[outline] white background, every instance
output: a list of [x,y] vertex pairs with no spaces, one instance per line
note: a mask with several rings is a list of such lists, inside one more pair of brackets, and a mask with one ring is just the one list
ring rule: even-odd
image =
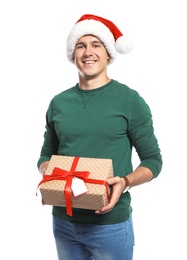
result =
[[[51,206],[41,206],[40,196],[36,196],[36,188],[41,179],[36,166],[42,144],[45,121],[45,113],[49,102],[53,95],[73,86],[77,81],[77,72],[75,67],[67,61],[65,53],[66,38],[69,31],[82,14],[91,13],[105,17],[114,22],[124,34],[129,36],[134,41],[134,49],[129,55],[119,55],[117,61],[109,67],[108,72],[110,77],[118,80],[137,90],[145,99],[150,106],[152,111],[155,129],[163,155],[163,169],[159,177],[150,183],[131,189],[135,235],[135,247],[134,260],[168,260],[172,259],[187,260],[186,241],[187,225],[186,204],[186,132],[186,95],[185,91],[187,86],[186,72],[187,66],[187,47],[186,29],[187,21],[185,0],[171,1],[163,0],[151,1],[147,0],[115,1],[96,0],[92,1],[80,0],[71,0],[65,1],[53,0],[1,0],[0,5],[0,80],[1,160],[1,173],[0,196],[1,203],[0,228],[1,247],[0,254],[0,259],[7,260],[11,259],[28,260],[39,259],[56,260],[56,252],[53,240],[51,218]],[[134,168],[138,163],[138,159],[134,154]]]

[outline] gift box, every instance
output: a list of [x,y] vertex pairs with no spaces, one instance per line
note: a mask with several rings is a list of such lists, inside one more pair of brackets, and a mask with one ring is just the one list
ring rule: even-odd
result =
[[[50,160],[49,164],[43,177],[43,179],[38,186],[41,193],[42,199],[42,203],[47,205],[60,206],[66,207],[66,213],[72,217],[72,208],[77,208],[95,210],[99,210],[108,204],[110,196],[110,188],[106,181],[108,177],[113,177],[113,169],[112,160],[110,159],[91,158],[53,155]],[[80,187],[76,186],[80,181],[87,190],[84,193],[77,196],[74,195],[76,189]],[[71,190],[74,183],[74,192]]]

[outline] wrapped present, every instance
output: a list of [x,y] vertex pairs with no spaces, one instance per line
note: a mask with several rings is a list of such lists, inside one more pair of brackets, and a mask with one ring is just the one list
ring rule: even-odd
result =
[[[42,203],[47,205],[60,206],[66,207],[66,213],[70,216],[72,216],[72,208],[78,208],[95,210],[99,210],[108,204],[110,196],[110,189],[106,181],[108,177],[113,177],[113,169],[112,160],[110,159],[91,158],[53,155],[50,160],[49,164],[41,182],[40,182],[38,186],[40,190],[42,198]],[[82,182],[86,189],[78,196],[75,195],[76,189],[80,188]],[[72,190],[74,187],[74,193]],[[79,183],[81,184],[79,187]]]

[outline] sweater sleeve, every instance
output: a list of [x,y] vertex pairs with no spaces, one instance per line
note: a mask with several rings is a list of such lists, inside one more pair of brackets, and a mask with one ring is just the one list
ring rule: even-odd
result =
[[40,157],[37,163],[37,168],[38,166],[38,169],[42,162],[50,160],[51,156],[57,154],[59,145],[59,140],[57,135],[55,129],[53,121],[54,105],[52,100],[49,105],[46,115],[46,125],[45,127],[46,129],[44,133],[44,139],[43,144],[41,150]]
[[152,115],[149,107],[142,97],[137,93],[133,97],[130,103],[129,116],[130,119],[128,123],[128,133],[131,144],[135,149],[139,157],[140,161],[139,166],[143,166],[149,168],[152,172],[155,179],[160,172],[162,167],[162,158],[160,149],[158,143],[157,139],[154,133]]

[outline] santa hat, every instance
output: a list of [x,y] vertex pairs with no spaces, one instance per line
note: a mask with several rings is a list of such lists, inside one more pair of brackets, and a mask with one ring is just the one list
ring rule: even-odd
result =
[[131,41],[128,37],[124,36],[123,35],[119,29],[117,28],[115,24],[108,20],[101,17],[90,14],[85,14],[79,19],[71,30],[68,36],[67,43],[66,51],[67,57],[69,61],[73,62],[73,55],[76,43],[77,43],[78,39],[85,35],[86,35],[90,34],[95,36],[102,41],[110,56],[109,64],[110,63],[112,63],[116,57],[117,56],[117,52],[119,53],[126,54],[130,52],[132,50],[133,46]]

